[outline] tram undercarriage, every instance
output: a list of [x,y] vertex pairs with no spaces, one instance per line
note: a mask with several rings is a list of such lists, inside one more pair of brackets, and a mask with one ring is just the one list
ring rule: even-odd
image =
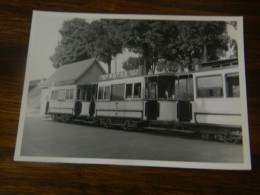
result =
[[112,128],[118,128],[124,130],[130,131],[143,130],[149,130],[168,131],[177,133],[188,134],[193,134],[202,138],[203,139],[212,140],[216,140],[227,143],[242,143],[242,132],[241,128],[237,127],[231,127],[214,125],[200,124],[185,122],[160,121],[154,120],[146,121],[134,119],[115,118],[101,117],[79,117],[68,114],[51,114],[51,119],[67,123],[71,122],[75,122],[79,121],[89,125],[96,125],[104,127],[109,129]]

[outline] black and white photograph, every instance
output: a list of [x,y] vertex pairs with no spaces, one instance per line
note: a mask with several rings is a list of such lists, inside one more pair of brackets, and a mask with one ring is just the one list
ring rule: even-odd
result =
[[34,11],[32,21],[22,101],[14,160],[19,161],[65,163],[78,163],[162,167],[204,169],[251,170],[246,88],[243,29],[243,17],[227,16],[182,16],[160,15],[96,14]]

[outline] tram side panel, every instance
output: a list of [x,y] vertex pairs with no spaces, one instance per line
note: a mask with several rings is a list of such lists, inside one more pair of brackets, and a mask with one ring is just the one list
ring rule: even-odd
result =
[[75,102],[73,101],[68,102],[66,101],[51,101],[49,104],[49,113],[64,114],[69,114],[73,115],[74,111],[74,106]]
[[125,118],[132,119],[130,118],[135,119],[142,119],[144,111],[143,113],[143,104],[144,104],[143,100],[128,100],[130,101],[125,101]]
[[211,124],[220,125],[224,125],[237,126],[237,127],[241,126],[241,111],[239,105],[240,101],[239,97],[235,99],[201,99],[196,101],[195,105],[195,109],[194,116],[196,123]]
[[52,87],[51,90],[51,99],[49,102],[49,106],[48,113],[62,116],[63,115],[68,115],[76,117],[87,117],[91,116],[90,113],[90,109],[91,101],[89,101],[85,100],[85,96],[83,99],[84,94],[79,93],[81,88],[75,85],[68,85],[66,86],[60,86]]
[[72,115],[74,114],[75,98],[76,85],[72,85],[70,86],[52,87],[50,91],[51,95],[50,94],[51,98],[49,102],[49,111],[48,109],[49,114],[68,114]]
[[225,127],[241,128],[241,115],[239,87],[239,79],[238,74],[236,68],[219,71],[214,71],[214,73],[206,73],[197,73],[195,77],[196,86],[194,106],[194,115],[195,123],[200,124],[215,125]]
[[144,77],[138,77],[136,78],[131,78],[115,80],[104,81],[99,83],[98,90],[98,98],[96,102],[96,109],[97,117],[106,118],[110,118],[119,120],[132,119],[142,119],[143,115],[143,100],[142,96],[143,92],[142,92],[144,85]]
[[92,102],[81,101],[82,107],[81,111],[80,116],[89,116],[90,103]]
[[158,101],[159,105],[159,117],[157,119],[160,121],[177,121],[177,103],[179,102],[175,101]]

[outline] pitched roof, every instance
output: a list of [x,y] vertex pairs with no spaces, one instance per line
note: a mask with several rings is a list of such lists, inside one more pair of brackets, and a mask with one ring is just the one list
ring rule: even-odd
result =
[[78,79],[94,64],[98,64],[104,73],[106,72],[97,60],[93,58],[90,59],[81,61],[62,66],[57,69],[50,77],[50,78],[45,81],[42,85],[42,87],[46,87],[51,85],[63,84],[73,84]]

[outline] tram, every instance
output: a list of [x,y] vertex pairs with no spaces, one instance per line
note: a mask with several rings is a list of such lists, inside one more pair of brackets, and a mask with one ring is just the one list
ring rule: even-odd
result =
[[51,99],[49,103],[48,112],[54,119],[60,119],[67,121],[74,119],[81,119],[99,124],[108,128],[116,126],[126,130],[130,130],[138,128],[153,128],[185,132],[191,132],[198,133],[208,138],[214,138],[228,142],[237,142],[242,140],[241,108],[239,80],[239,67],[237,59],[230,59],[201,64],[199,70],[195,71],[175,73],[160,73],[148,75],[141,75],[137,70],[111,74],[101,75],[98,82],[90,85],[78,86],[77,85],[69,86],[53,87],[51,90]]

